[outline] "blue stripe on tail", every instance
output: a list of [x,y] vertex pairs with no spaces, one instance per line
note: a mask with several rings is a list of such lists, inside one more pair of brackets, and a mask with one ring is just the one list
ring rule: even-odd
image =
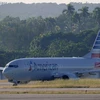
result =
[[100,58],[100,31],[99,31],[94,42],[93,46],[91,50],[88,54],[83,57],[88,58]]

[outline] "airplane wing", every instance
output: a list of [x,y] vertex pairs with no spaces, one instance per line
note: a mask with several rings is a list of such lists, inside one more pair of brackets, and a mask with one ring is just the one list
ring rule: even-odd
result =
[[70,79],[75,79],[75,80],[80,78],[74,73],[73,73],[65,72],[67,73],[60,72],[56,72],[51,75],[55,78],[59,78]]
[[[100,72],[100,70],[96,69],[98,70],[94,69],[96,70],[91,70],[83,71],[79,71],[75,72],[77,71],[73,72],[69,72],[63,73],[64,72],[60,73],[62,72],[56,72],[51,75],[55,78],[63,78],[64,75],[65,79],[75,79],[76,80],[82,78],[80,77],[85,77],[89,75],[95,75],[95,74]],[[66,78],[66,76],[67,76],[67,77]]]
[[75,72],[76,76],[80,77],[83,76],[88,75],[86,74],[93,75],[97,73],[100,73],[100,70],[96,69],[98,70],[94,69],[96,70],[89,70],[85,71]]

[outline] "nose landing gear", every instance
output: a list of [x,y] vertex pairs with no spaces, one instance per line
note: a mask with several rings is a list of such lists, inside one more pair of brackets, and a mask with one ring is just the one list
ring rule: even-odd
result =
[[13,86],[17,86],[20,82],[21,81],[11,80],[7,80],[12,83],[13,83]]
[[26,84],[31,81],[21,81],[13,80],[9,80],[9,82],[13,83],[13,86],[17,86],[19,84]]
[[13,83],[13,86],[17,86],[20,82],[21,81],[13,81],[14,85]]

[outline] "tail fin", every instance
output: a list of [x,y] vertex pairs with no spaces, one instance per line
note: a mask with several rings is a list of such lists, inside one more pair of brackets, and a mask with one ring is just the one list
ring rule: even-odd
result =
[[100,58],[100,31],[99,31],[93,45],[91,52],[91,58]]
[[83,57],[87,58],[100,58],[100,30],[97,35],[92,48],[90,52]]

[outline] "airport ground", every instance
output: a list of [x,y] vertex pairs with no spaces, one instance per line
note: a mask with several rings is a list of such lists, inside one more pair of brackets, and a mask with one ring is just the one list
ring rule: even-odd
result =
[[88,95],[82,94],[5,94],[7,95],[3,94],[2,96],[0,93],[0,100],[100,100],[100,95],[98,94],[86,94]]
[[[14,87],[11,85],[13,84],[6,81],[0,81],[0,100],[100,100],[100,88],[37,88],[21,87],[24,85],[20,85],[19,87]],[[31,83],[28,83],[30,84],[25,86],[28,86],[33,84],[34,85],[32,81]]]

